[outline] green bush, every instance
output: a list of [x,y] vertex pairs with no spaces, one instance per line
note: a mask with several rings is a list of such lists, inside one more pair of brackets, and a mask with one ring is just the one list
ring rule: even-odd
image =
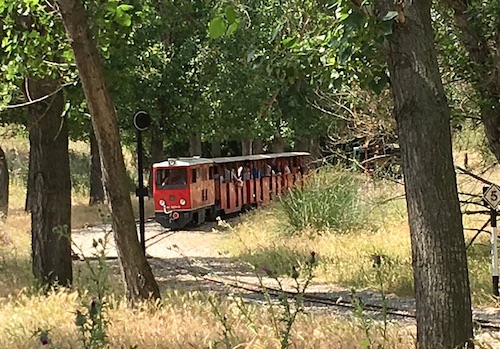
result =
[[286,215],[294,233],[309,229],[318,231],[325,230],[332,230],[338,232],[347,232],[360,227],[368,222],[369,211],[368,206],[361,200],[362,182],[361,177],[346,169],[330,166],[319,169],[309,177],[303,187],[296,187],[281,199],[281,205]]

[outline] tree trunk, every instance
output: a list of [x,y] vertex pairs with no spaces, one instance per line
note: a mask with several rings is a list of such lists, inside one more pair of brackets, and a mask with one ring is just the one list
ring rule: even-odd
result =
[[460,32],[460,40],[468,52],[470,61],[474,64],[474,73],[472,76],[472,82],[482,99],[481,106],[481,116],[490,148],[500,163],[500,119],[499,115],[500,105],[500,33],[497,36],[496,42],[487,42],[487,40],[478,30],[474,20],[479,15],[473,11],[470,10],[472,1],[468,0],[444,0],[442,1],[454,10],[454,16],[456,25]]
[[101,58],[91,37],[83,4],[80,0],[57,0],[64,24],[71,41],[77,66],[92,117],[92,122],[98,143],[103,166],[103,177],[112,216],[112,225],[123,277],[126,285],[127,297],[132,301],[141,299],[160,298],[159,289],[138,239],[128,186],[128,180],[121,147],[116,111],[105,83]]
[[151,131],[151,141],[150,146],[151,162],[148,170],[149,172],[149,177],[148,181],[149,191],[150,195],[152,195],[153,181],[153,176],[152,165],[157,162],[161,161],[164,159],[163,136],[160,131],[153,129]]
[[218,141],[212,141],[211,146],[211,153],[212,157],[221,157],[222,155],[221,147],[221,143]]
[[33,173],[32,158],[31,151],[28,157],[28,175],[26,187],[27,187],[25,202],[25,211],[27,212],[31,212],[31,208],[33,188]]
[[190,140],[189,148],[190,156],[201,156],[202,154],[202,148],[201,135],[199,134],[192,134],[190,137],[189,142]]
[[91,130],[90,135],[90,193],[89,206],[91,206],[99,204],[104,203],[105,198],[105,194],[104,187],[102,179],[102,174],[101,161],[97,141],[93,130]]
[[[71,187],[68,145],[68,130],[66,122],[61,116],[64,108],[64,93],[60,91],[51,97],[28,107],[28,124],[30,144],[30,168],[33,178],[30,196],[32,241],[32,269],[37,280],[44,285],[53,285],[70,286],[72,282],[71,234]],[[59,82],[55,80],[46,80],[38,81],[27,79],[25,94],[28,100],[36,99],[50,94],[59,87]]]
[[310,156],[311,160],[315,160],[323,158],[322,157],[322,152],[321,147],[320,140],[316,138],[312,138],[311,140],[310,138],[309,148],[308,152],[312,155]]
[[[463,348],[465,344],[472,346],[471,340],[473,335],[470,292],[461,213],[458,200],[457,187],[452,157],[450,115],[438,67],[430,14],[431,0],[418,0],[404,9],[405,22],[393,24],[393,34],[389,40],[389,69],[391,76],[391,87],[395,103],[395,111],[401,147],[411,238],[417,312],[417,338],[419,349],[440,349]],[[394,0],[379,0],[382,16],[394,9]]]
[[303,152],[307,152],[309,151],[311,146],[312,140],[309,139],[304,137],[298,137],[297,139],[296,137],[294,149],[296,151]]
[[9,176],[7,160],[4,151],[0,146],[0,219],[4,219],[8,213],[9,191]]
[[[490,150],[492,151],[496,158],[499,163],[500,161],[500,116],[499,112],[500,108],[500,103],[497,98],[497,101],[481,107],[481,117],[484,127],[485,131],[488,141]],[[500,97],[500,88],[496,95]],[[496,99],[492,97],[490,100],[493,101]]]
[[252,143],[252,153],[255,154],[263,154],[264,152],[264,143],[262,139],[254,139]]
[[242,156],[252,155],[252,141],[250,140],[244,140],[241,142],[242,152]]
[[272,142],[272,152],[275,153],[280,153],[284,152],[285,145],[284,142],[283,138],[281,136],[277,135],[278,136],[275,136]]

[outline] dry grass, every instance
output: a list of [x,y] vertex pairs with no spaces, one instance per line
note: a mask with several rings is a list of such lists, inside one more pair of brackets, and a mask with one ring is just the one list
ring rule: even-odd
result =
[[359,288],[378,288],[377,276],[373,268],[373,255],[381,255],[386,266],[386,286],[389,292],[393,292],[399,295],[412,295],[412,287],[411,255],[408,226],[403,222],[387,222],[382,228],[375,232],[366,232],[360,231],[347,234],[334,234],[324,231],[320,236],[314,233],[295,236],[285,239],[282,234],[283,220],[278,209],[271,208],[263,212],[255,213],[234,229],[234,234],[230,234],[222,244],[221,248],[233,255],[237,256],[259,268],[266,266],[285,275],[297,261],[307,259],[311,251],[315,251],[318,257],[319,265],[316,270],[317,282],[333,283],[341,286]]
[[[212,348],[229,348],[223,345],[222,324],[211,308],[215,305],[219,312],[225,315],[232,334],[226,338],[230,341],[230,348],[279,348],[279,336],[272,327],[269,311],[265,308],[254,306],[248,306],[248,316],[244,317],[234,303],[218,300],[208,301],[207,295],[196,293],[180,294],[174,292],[165,296],[161,305],[147,305],[135,310],[126,307],[124,302],[113,297],[107,300],[108,304],[106,315],[110,322],[108,337],[111,348]],[[9,302],[0,307],[0,347],[9,349],[34,348],[39,347],[39,340],[35,333],[38,329],[49,330],[49,337],[53,348],[82,348],[74,320],[76,310],[81,310],[89,301],[91,295],[85,294],[80,296],[75,292],[53,292],[45,296],[33,296],[23,292],[16,297],[16,302]],[[327,315],[303,315],[298,318],[293,334],[293,348],[361,348],[361,343],[367,338],[358,323],[342,321]],[[414,330],[412,326],[404,327],[389,325],[385,348],[413,348]],[[374,341],[383,343],[375,325],[370,331]]]

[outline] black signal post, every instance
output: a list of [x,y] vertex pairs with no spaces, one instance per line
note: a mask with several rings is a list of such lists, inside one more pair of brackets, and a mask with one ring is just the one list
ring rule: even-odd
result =
[[133,119],[133,124],[137,132],[137,150],[138,172],[138,186],[136,189],[136,196],[138,197],[139,205],[139,227],[140,241],[142,249],[144,254],[146,254],[145,241],[145,218],[144,197],[148,195],[148,188],[144,187],[143,178],[143,157],[142,136],[142,132],[148,129],[151,121],[150,117],[148,113],[144,111],[139,111],[134,114]]

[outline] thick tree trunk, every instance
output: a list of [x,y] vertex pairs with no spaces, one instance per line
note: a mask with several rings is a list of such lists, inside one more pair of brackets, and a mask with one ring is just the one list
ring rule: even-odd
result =
[[252,143],[252,153],[255,154],[263,154],[264,152],[264,143],[262,139],[254,139]]
[[105,198],[105,194],[104,187],[102,179],[102,171],[101,162],[98,145],[93,129],[90,134],[90,193],[89,206],[91,206],[99,204],[104,203]]
[[310,149],[312,141],[311,139],[303,137],[299,137],[295,139],[295,143],[294,150],[297,151],[304,152],[308,152]]
[[276,136],[275,136],[272,142],[272,152],[275,153],[280,153],[284,152],[285,145],[284,142],[283,138],[279,135],[278,135]]
[[486,38],[479,32],[475,23],[474,17],[478,18],[478,14],[471,10],[472,0],[444,0],[442,1],[454,10],[455,23],[460,32],[460,39],[467,50],[469,55],[469,59],[474,65],[474,73],[472,76],[472,82],[482,99],[481,106],[481,116],[490,148],[500,163],[500,119],[499,115],[500,105],[500,34],[497,35],[496,42],[492,41],[488,42]]
[[0,219],[4,219],[8,213],[9,191],[9,176],[7,160],[4,151],[0,146]]
[[201,135],[199,134],[192,134],[190,137],[189,142],[190,140],[189,148],[190,156],[201,156],[202,154],[202,148]]
[[[30,145],[30,169],[33,179],[30,196],[32,241],[32,269],[37,280],[44,285],[55,285],[70,286],[72,282],[71,234],[71,188],[68,145],[68,130],[65,120],[61,117],[64,107],[64,99],[62,91],[41,102],[28,106],[29,115],[28,122]],[[26,85],[25,94],[28,100],[35,99],[48,95],[59,87],[59,82],[55,80],[34,81],[29,78]]]
[[[395,103],[395,111],[401,147],[410,227],[417,310],[417,337],[419,349],[440,349],[463,348],[465,344],[470,345],[473,334],[470,293],[461,214],[458,199],[456,180],[452,159],[450,115],[438,67],[430,14],[431,0],[415,1],[404,9],[405,19],[404,23],[395,22],[393,34],[389,40],[389,68],[391,76],[391,87]],[[382,15],[394,9],[394,0],[379,0]]]
[[27,212],[31,212],[32,195],[33,191],[33,173],[32,158],[31,151],[28,157],[28,176],[26,185],[27,191],[26,190],[25,207],[25,211]]
[[[496,102],[490,103],[481,107],[481,116],[488,141],[490,149],[495,156],[498,162],[500,162],[500,98],[497,96]],[[497,95],[500,96],[500,88]],[[493,101],[496,99],[492,98],[489,100]]]
[[81,0],[57,0],[64,24],[71,41],[77,66],[92,117],[92,122],[98,143],[103,166],[103,177],[112,216],[112,225],[119,258],[126,287],[127,295],[130,300],[156,298],[160,297],[159,289],[149,265],[139,243],[130,196],[127,184],[128,180],[123,157],[118,129],[117,115],[107,87],[104,80],[103,65],[95,44],[91,37],[84,8]]
[[311,160],[316,160],[322,158],[322,152],[321,147],[320,140],[316,138],[312,138],[311,140],[310,138],[309,150],[308,150],[311,155],[311,157],[310,155]]
[[211,144],[211,153],[212,157],[221,157],[222,155],[221,143],[218,141],[212,141]]
[[251,155],[252,155],[252,141],[250,140],[244,140],[241,142],[242,152],[242,156]]

